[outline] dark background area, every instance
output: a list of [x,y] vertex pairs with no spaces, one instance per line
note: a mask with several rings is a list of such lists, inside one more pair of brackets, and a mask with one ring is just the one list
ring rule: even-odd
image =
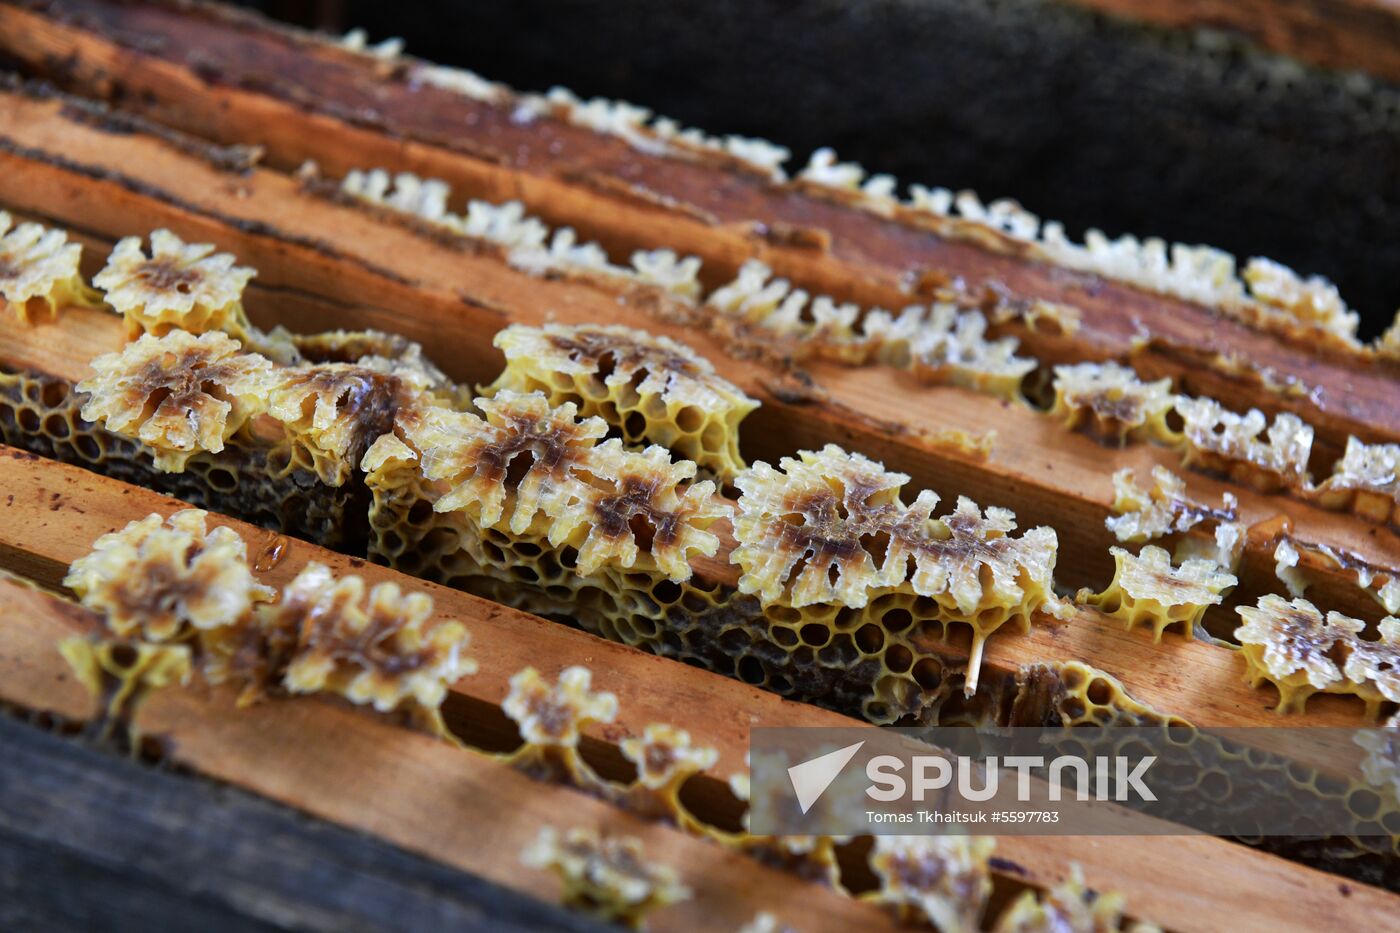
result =
[[1400,90],[1370,78],[1306,68],[1222,33],[1162,30],[1104,17],[1056,0],[495,0],[385,4],[366,0],[269,0],[252,4],[281,19],[333,30],[361,25],[374,40],[401,35],[411,55],[469,68],[527,91],[562,84],[579,94],[627,99],[706,131],[761,136],[790,147],[798,167],[816,146],[832,145],[841,157],[910,182],[975,189],[986,199],[1011,195],[1043,217],[1061,220],[1076,238],[1088,227],[1219,246],[1242,257],[1263,255],[1332,279],[1363,317],[1362,336],[1373,336],[1391,322],[1400,294]]

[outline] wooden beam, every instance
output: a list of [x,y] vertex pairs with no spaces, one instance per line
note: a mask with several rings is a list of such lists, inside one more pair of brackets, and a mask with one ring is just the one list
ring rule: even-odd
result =
[[0,813],[0,922],[8,929],[102,928],[119,918],[124,925],[215,931],[297,929],[335,933],[350,929],[422,927],[444,924],[454,929],[587,933],[609,929],[598,922],[344,828],[312,818],[231,787],[136,761],[0,716],[0,791],[7,803]]
[[[505,697],[509,675],[529,664],[550,678],[569,665],[583,663],[596,670],[598,687],[619,695],[618,721],[591,734],[609,746],[657,721],[686,727],[696,742],[719,750],[718,776],[741,769],[751,727],[804,726],[855,727],[860,723],[815,707],[790,702],[739,682],[632,649],[455,591],[423,582],[295,540],[287,541],[229,519],[213,518],[243,534],[255,559],[277,547],[281,558],[259,575],[272,584],[286,583],[308,560],[318,560],[339,573],[359,573],[372,583],[389,578],[432,594],[438,616],[463,620],[473,633],[472,653],[482,664],[478,674],[454,686],[454,700],[465,710],[453,724],[468,731]],[[1235,903],[1241,877],[1262,893],[1252,904],[1261,930],[1270,923],[1287,925],[1298,903],[1308,916],[1339,910],[1359,919],[1390,898],[1348,882],[1340,887],[1332,876],[1235,844],[1203,836],[1063,840],[1055,837],[1001,837],[998,852],[1004,875],[1042,887],[1064,881],[1071,861],[1081,864],[1095,887],[1124,891],[1134,911],[1179,930],[1210,929],[1222,905]],[[168,514],[184,506],[145,490],[14,451],[0,450],[0,503],[8,499],[0,529],[0,567],[18,564],[47,583],[60,579],[67,563],[87,550],[92,539],[152,512]],[[1236,658],[1200,643],[1169,643],[1156,650],[1144,638],[1125,639],[1111,644],[1125,653],[1120,674],[1139,699],[1187,712],[1174,701],[1181,695],[1210,705],[1209,710],[1190,709],[1191,718],[1217,725],[1279,722],[1241,683]],[[1012,670],[1023,660],[1068,659],[1077,649],[1076,626],[1065,626],[1041,644],[1048,654],[1003,657],[993,639],[987,663]],[[42,680],[29,696],[38,703],[52,696],[69,715],[83,716],[83,696],[74,684]],[[1356,720],[1337,697],[1319,697],[1299,723],[1339,725]],[[1174,650],[1173,663],[1144,678],[1135,673],[1146,652]],[[1192,668],[1203,668],[1237,699],[1222,701],[1207,689],[1193,688]],[[42,639],[19,642],[26,630],[9,631],[12,650],[0,655],[27,657],[45,651]],[[29,607],[0,618],[33,614]],[[1212,668],[1207,649],[1222,657]],[[23,596],[26,608],[39,596]]]

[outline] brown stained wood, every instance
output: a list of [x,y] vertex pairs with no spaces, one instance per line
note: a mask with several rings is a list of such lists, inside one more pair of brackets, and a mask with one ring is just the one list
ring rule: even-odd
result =
[[[1092,276],[1059,269],[1003,253],[944,237],[915,216],[880,217],[801,184],[775,185],[749,172],[728,170],[709,157],[688,160],[645,154],[621,140],[550,118],[512,121],[509,108],[497,107],[413,80],[414,62],[395,69],[237,14],[148,2],[116,6],[81,0],[45,4],[47,14],[0,6],[0,46],[38,72],[85,93],[112,98],[184,130],[227,143],[261,142],[271,163],[288,170],[313,157],[332,173],[374,165],[444,178],[463,196],[523,200],[532,212],[600,240],[618,258],[635,248],[666,246],[703,256],[711,284],[729,277],[744,259],[757,256],[811,291],[893,308],[915,301],[910,282],[951,279],[1074,304],[1085,314],[1077,355],[1126,355],[1144,332],[1156,339],[1137,359],[1146,369],[1195,379],[1224,345],[1254,365],[1294,376],[1310,390],[1304,398],[1284,397],[1259,388],[1254,379],[1226,380],[1234,402],[1296,411],[1315,424],[1326,443],[1338,449],[1349,432],[1370,440],[1400,440],[1400,412],[1391,404],[1396,382],[1392,369],[1257,332],[1212,310]],[[1022,332],[1030,349],[1047,361],[1060,360],[1065,341]],[[821,249],[762,234],[766,229],[808,231]]]
[[[175,691],[159,694],[142,713],[142,726],[155,733],[176,735],[176,757],[199,770],[327,818],[372,832],[407,848],[495,878],[470,863],[472,844],[443,842],[450,858],[437,846],[448,829],[395,824],[396,816],[341,800],[343,774],[354,773],[351,793],[361,793],[380,761],[395,777],[394,799],[410,794],[397,780],[415,781],[425,754],[433,765],[442,746],[395,730],[384,730],[366,716],[308,701],[267,703],[236,715],[222,690],[213,699]],[[1070,861],[1080,864],[1093,885],[1127,894],[1133,912],[1177,930],[1207,930],[1235,904],[1243,883],[1253,893],[1249,914],[1238,919],[1242,929],[1271,930],[1334,916],[1358,924],[1399,903],[1393,896],[1224,841],[1202,836],[1083,838],[999,837],[1000,871],[1016,880],[1045,887],[1067,877]],[[658,720],[687,727],[697,743],[719,748],[722,761],[712,773],[721,776],[741,765],[750,726],[858,726],[834,713],[782,700],[735,681],[652,656],[431,584],[403,581],[433,594],[439,614],[465,620],[473,634],[472,654],[481,662],[481,672],[454,688],[496,705],[514,668],[529,662],[550,676],[568,664],[585,663],[595,670],[597,688],[617,693],[621,705],[617,724],[593,730],[610,745]],[[95,712],[91,699],[55,661],[51,643],[62,631],[83,631],[91,617],[41,593],[0,582],[0,694],[13,702],[83,720]],[[6,538],[68,539],[76,555],[86,533],[120,527],[128,513],[173,512],[180,504],[66,467],[46,463],[27,484],[11,465],[30,461],[0,456],[0,476],[20,504],[27,497],[65,503],[53,521],[24,521],[22,509],[6,508]],[[309,557],[371,580],[402,577],[292,540],[281,561],[263,577],[284,583]],[[332,735],[353,747],[338,768],[322,768],[323,741],[277,766],[253,767],[244,755],[281,755],[307,737],[280,731],[292,719],[318,737]],[[268,534],[216,517],[254,542]],[[528,812],[558,817],[533,798]],[[459,790],[458,806],[440,812],[455,813],[472,792]],[[399,742],[410,746],[415,757],[399,757]],[[50,578],[63,569],[51,560],[45,563]],[[186,733],[190,717],[199,718],[200,728]],[[570,793],[568,806],[591,802]],[[479,790],[463,772],[460,781]]]
[[1264,49],[1292,56],[1322,67],[1347,71],[1363,71],[1392,82],[1400,81],[1400,8],[1391,0],[1068,0],[1085,7],[1162,26],[1219,30],[1242,34]]
[[[544,827],[584,826],[641,839],[648,858],[675,868],[695,898],[655,913],[653,922],[663,929],[738,928],[767,905],[780,905],[785,920],[807,929],[837,928],[890,929],[895,925],[881,911],[764,866],[720,846],[638,818],[569,788],[536,782],[509,767],[426,736],[390,726],[365,713],[311,699],[278,700],[236,711],[234,689],[159,690],[139,706],[134,723],[145,734],[161,738],[170,761],[325,819],[385,839],[408,850],[534,896],[549,897],[558,885],[548,873],[523,866],[518,857]],[[0,698],[20,706],[81,720],[90,716],[90,704],[55,648],[61,638],[94,630],[97,617],[67,609],[52,597],[0,581]]]
[[321,820],[200,776],[129,758],[90,742],[0,715],[0,797],[7,805],[0,809],[0,926],[7,930],[107,929],[119,922],[124,929],[194,930],[216,933],[295,929],[313,933],[363,933],[386,929],[441,929],[495,933],[602,933],[610,928],[581,915],[411,854],[381,840]]
[[[0,92],[1,141],[0,203],[74,230],[84,239],[102,241],[167,225],[189,240],[213,242],[260,271],[247,301],[255,322],[306,331],[345,327],[375,327],[422,341],[447,372],[465,382],[488,383],[503,365],[489,338],[509,322],[624,323],[673,336],[693,346],[725,375],[765,403],[743,426],[745,455],[770,461],[834,441],[912,475],[911,488],[933,488],[950,502],[963,493],[989,504],[1013,505],[1023,527],[1049,523],[1062,534],[1059,578],[1072,587],[1103,584],[1110,569],[1103,518],[1112,499],[1111,472],[1120,467],[1165,463],[1181,471],[1174,453],[1144,444],[1110,451],[1089,438],[1070,434],[1045,415],[960,389],[926,386],[909,374],[883,367],[810,366],[816,400],[793,399],[781,373],[758,361],[738,359],[722,340],[698,329],[671,323],[654,313],[655,293],[596,282],[539,280],[510,269],[492,250],[425,234],[307,193],[288,177],[264,170],[232,174],[161,137],[125,132],[115,135],[66,115],[59,102]],[[1400,565],[1400,539],[1385,529],[1281,497],[1264,497],[1236,488],[1250,521],[1287,514],[1301,536],[1353,550],[1378,566]],[[0,334],[0,359],[35,361],[79,376],[86,371],[80,357],[119,332],[90,317],[97,327],[70,344],[13,330]],[[985,461],[931,439],[950,428],[997,432],[994,447]],[[1339,610],[1374,616],[1371,600],[1340,578],[1327,591]],[[1272,572],[1270,555],[1255,555],[1247,565],[1263,590]],[[1225,487],[1199,477],[1192,484],[1213,502]]]

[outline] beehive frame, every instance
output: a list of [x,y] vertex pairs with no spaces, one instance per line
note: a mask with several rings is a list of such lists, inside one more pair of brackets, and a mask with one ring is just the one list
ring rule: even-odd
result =
[[[665,138],[665,153],[636,158],[683,159],[695,173],[733,172],[756,185],[785,187],[810,200],[813,212],[831,221],[827,234],[754,241],[735,240],[730,233],[680,221],[661,239],[657,225],[610,190],[576,184],[550,172],[517,172],[411,132],[407,155],[391,155],[377,127],[351,127],[313,101],[306,120],[333,131],[325,139],[364,141],[367,152],[384,154],[383,166],[444,177],[482,198],[510,180],[550,225],[569,223],[609,244],[607,250],[590,247],[575,234],[519,234],[524,212],[502,219],[462,206],[462,222],[443,219],[448,189],[402,175],[392,190],[372,180],[340,184],[353,170],[330,144],[305,152],[309,139],[272,132],[265,168],[254,167],[235,149],[227,149],[12,82],[0,92],[0,105],[11,119],[0,159],[8,170],[0,179],[0,204],[97,248],[101,255],[118,239],[170,227],[193,243],[214,242],[260,272],[247,294],[247,313],[227,313],[228,301],[182,318],[209,343],[228,335],[283,358],[269,365],[282,366],[318,340],[327,357],[305,364],[324,371],[361,366],[368,381],[391,379],[469,413],[472,405],[509,404],[513,390],[541,388],[539,374],[501,376],[495,353],[481,336],[513,325],[518,333],[537,333],[553,313],[561,334],[622,325],[675,351],[678,346],[709,367],[737,408],[720,414],[723,431],[708,431],[657,390],[660,406],[647,404],[649,390],[643,382],[635,409],[647,416],[628,425],[628,408],[579,384],[549,386],[562,396],[541,399],[557,412],[564,396],[577,395],[602,417],[597,436],[615,429],[621,446],[649,441],[671,449],[654,464],[695,461],[721,484],[744,490],[744,460],[773,462],[806,448],[820,461],[818,439],[836,434],[851,453],[868,455],[910,475],[916,489],[936,487],[951,500],[963,492],[988,505],[1007,503],[1008,489],[1017,488],[1021,528],[1037,524],[1084,529],[1059,545],[1072,558],[1056,567],[1061,589],[1107,582],[1107,544],[1114,539],[1103,523],[1115,515],[1115,490],[1099,444],[1102,439],[1124,444],[1111,463],[1139,468],[1171,467],[1191,477],[1187,512],[1207,519],[1161,528],[1180,563],[1210,552],[1243,592],[1291,590],[1302,583],[1282,570],[1306,566],[1310,599],[1372,621],[1389,610],[1383,582],[1392,579],[1385,546],[1376,546],[1373,529],[1386,529],[1393,490],[1367,479],[1400,432],[1377,404],[1392,380],[1385,344],[1364,348],[1350,338],[1345,310],[1326,289],[1268,264],[1250,264],[1239,281],[1202,290],[1197,272],[1221,258],[1209,253],[1188,254],[1149,275],[1161,258],[1153,244],[1073,247],[1014,210],[918,189],[911,204],[891,204],[885,181],[864,182],[858,169],[819,157],[792,183],[775,177],[768,149],[738,142],[714,151],[708,141],[638,125],[623,107],[577,102],[561,94],[536,104],[541,118],[578,133],[584,151]],[[66,391],[89,375],[91,362],[102,353],[118,352],[140,331],[184,333],[167,312],[143,321],[139,313],[118,317],[102,307],[100,294],[66,273],[46,308],[21,295],[15,317],[26,325],[7,329],[0,351],[0,363],[11,372],[0,419],[7,440],[62,459],[104,466],[120,479],[136,480],[301,536],[309,531],[277,513],[220,492],[209,471],[228,468],[200,461],[223,453],[206,437],[198,454],[182,439],[174,456],[133,467],[147,452],[132,438],[108,419],[106,433],[89,434]],[[1010,705],[1019,679],[1031,670],[1046,670],[1086,691],[1098,681],[1163,714],[1183,713],[1194,723],[1230,725],[1269,721],[1268,705],[1241,683],[1239,662],[1211,640],[1232,635],[1231,616],[1192,603],[1184,616],[1165,607],[1166,616],[1210,637],[1190,644],[1169,632],[1159,649],[1131,630],[1109,640],[1082,634],[1087,624],[1097,636],[1109,622],[1085,601],[1062,605],[1045,577],[1036,601],[1018,610],[1025,630],[992,636],[981,662],[983,707],[954,703],[947,716],[982,717]],[[1107,355],[1121,359],[1143,380],[1169,378],[1168,389],[1194,398],[1199,409],[1212,393],[1257,406],[1285,428],[1268,452],[1261,452],[1252,414],[1241,423],[1239,443],[1203,454],[1188,430],[1184,439],[1165,427],[1116,418],[1126,411],[1120,392],[1101,406],[1065,395],[1048,414],[1036,410],[1022,398],[1022,377],[1040,365],[1079,364]],[[266,412],[300,437],[308,458],[298,464],[308,496],[327,496],[321,527],[344,531],[337,545],[351,552],[377,534],[372,517],[361,522],[358,473],[371,436],[336,439],[334,423],[342,389],[335,383],[325,418],[312,397],[301,394]],[[833,628],[860,648],[863,626],[835,616],[863,608],[849,595],[807,599],[745,583],[744,534],[735,525],[736,541],[697,525],[701,546],[683,551],[667,565],[645,570],[674,583],[697,579],[707,588],[755,595],[768,611],[796,612],[795,643],[816,651],[836,644],[831,635],[810,644],[802,631],[815,604],[830,606]],[[1165,336],[1130,347],[1115,332],[1105,307],[1050,286],[1022,254],[1027,241],[1035,258],[1107,277],[1107,290],[1138,307],[1149,322],[1163,323],[1171,313],[1224,315],[1231,346],[1264,362],[1252,369]],[[983,270],[991,265],[1014,286],[994,299],[929,284],[911,294],[895,283],[908,272],[894,255],[862,265],[841,250],[846,238],[890,224],[903,226],[946,251],[945,261]],[[185,64],[148,51],[124,55],[118,67],[133,84],[174,79],[140,100],[153,116],[211,136],[192,103],[208,94],[226,101],[233,115],[221,132],[237,131],[242,121],[280,107],[272,96],[234,86],[203,89]],[[924,620],[897,600],[927,598],[929,593],[899,593],[892,578],[864,598],[919,621],[940,623],[939,648],[908,661],[903,698],[918,696],[895,715],[938,715],[949,682],[977,688],[967,663],[981,651],[982,637],[955,636],[936,612]],[[237,23],[268,45],[306,51],[316,67],[362,69],[388,84],[402,80],[399,73],[378,74],[386,59],[287,33],[201,6],[182,10],[156,4],[149,28],[219,31]],[[45,19],[41,11],[0,9],[0,43],[26,57],[37,53],[11,47],[19,23],[44,23],[37,46],[74,52],[79,66],[70,77],[82,88],[96,89],[98,52],[114,43],[86,20]],[[1188,926],[1188,911],[1149,891],[1145,875],[1102,861],[1084,866],[1090,882],[1124,891],[1130,914]],[[376,328],[410,337],[433,337],[448,376],[415,362],[395,362],[416,352],[403,345],[382,354],[348,349],[356,338],[306,336],[331,327]],[[1326,395],[1293,392],[1284,378],[1305,358],[1319,383],[1359,371],[1358,403],[1342,411],[1325,405]],[[507,92],[444,72],[431,72],[430,93],[455,93],[466,108],[499,107]],[[69,541],[17,538],[13,546],[25,568],[69,563],[80,556]],[[1038,888],[1068,878],[1051,870],[1054,854],[1034,841],[1016,840],[1014,859],[1031,870]],[[825,721],[826,714],[770,699],[727,682],[721,687],[695,674],[705,690],[735,691],[736,702],[770,704],[794,721]],[[1317,696],[1302,715],[1310,724],[1359,722],[1358,708],[1341,697]],[[634,551],[648,553],[635,539],[630,548],[585,560],[584,578],[615,562],[617,572],[636,571]],[[19,457],[5,464],[15,481],[43,487],[48,479]],[[1308,476],[1318,450],[1337,454],[1339,470],[1333,478]],[[586,206],[601,200],[622,206],[605,225],[588,226]],[[58,483],[93,491],[108,482],[54,467]],[[383,451],[375,466],[410,463],[428,452],[411,444],[405,451]],[[1205,841],[1218,858],[1238,859],[1246,872],[1252,855],[1230,844]],[[527,606],[549,614],[566,614],[575,593]],[[878,720],[890,714],[859,699],[844,710]],[[1044,451],[1049,468],[1017,469],[1028,450]],[[1206,367],[1190,375],[1176,362],[1184,352],[1206,360]],[[629,265],[616,253],[631,249],[670,250],[668,259],[649,252]],[[695,493],[697,515],[713,491],[689,484],[696,471],[679,481]],[[742,264],[756,252],[788,282],[775,282],[770,271]],[[499,684],[482,692],[467,686],[465,695],[502,703]],[[702,719],[681,724],[696,737],[711,737]],[[1192,665],[1174,684],[1160,680],[1161,671]],[[881,313],[876,305],[900,309],[912,303],[927,305],[921,312]],[[732,738],[717,754],[737,772]],[[929,403],[912,412],[896,400],[916,395]],[[275,331],[279,323],[303,332],[299,344]],[[1235,498],[1232,506],[1214,511],[1203,503],[1220,500],[1223,492]],[[369,554],[394,564],[407,552],[401,549]],[[290,174],[308,155],[317,159],[317,169]],[[379,438],[394,436],[383,420],[367,430]],[[1220,890],[1198,872],[1194,879],[1203,893]],[[601,634],[632,642],[615,622]],[[1007,519],[989,512],[986,519],[1003,535]],[[1325,345],[1314,357],[1300,347],[1308,339]],[[728,673],[744,676],[741,660],[731,654]],[[91,212],[81,209],[88,198],[111,206]],[[1201,467],[1229,477],[1234,483],[1199,475]],[[229,440],[243,425],[217,431],[220,442]],[[756,681],[775,688],[774,674],[765,670]],[[447,477],[423,473],[424,489]],[[613,617],[645,617],[645,612],[614,610]],[[12,606],[38,598],[14,591]],[[1105,675],[1074,673],[1085,662]],[[1087,422],[1073,411],[1087,404],[1093,413]],[[260,450],[267,437],[235,446]],[[638,719],[630,730],[639,737],[649,724]],[[885,623],[881,644],[900,628]],[[701,265],[685,265],[688,251],[701,257]],[[480,403],[470,385],[488,386]],[[837,650],[835,668],[852,666]],[[1149,612],[1160,635],[1162,612]],[[1376,712],[1386,697],[1367,699]],[[1269,523],[1282,510],[1286,526]],[[351,486],[343,497],[327,491]],[[1155,400],[1149,417],[1163,414]],[[431,505],[438,494],[420,492]],[[415,502],[402,500],[406,516]],[[334,101],[333,81],[324,100]],[[1212,577],[1215,590],[1228,585]],[[563,416],[577,423],[577,410]],[[960,505],[953,515],[971,514]]]

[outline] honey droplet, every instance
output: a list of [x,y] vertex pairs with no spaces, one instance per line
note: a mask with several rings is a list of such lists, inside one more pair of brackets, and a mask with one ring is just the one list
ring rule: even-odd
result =
[[253,568],[255,572],[264,573],[274,568],[284,558],[288,543],[288,539],[280,535],[274,535],[259,553]]

